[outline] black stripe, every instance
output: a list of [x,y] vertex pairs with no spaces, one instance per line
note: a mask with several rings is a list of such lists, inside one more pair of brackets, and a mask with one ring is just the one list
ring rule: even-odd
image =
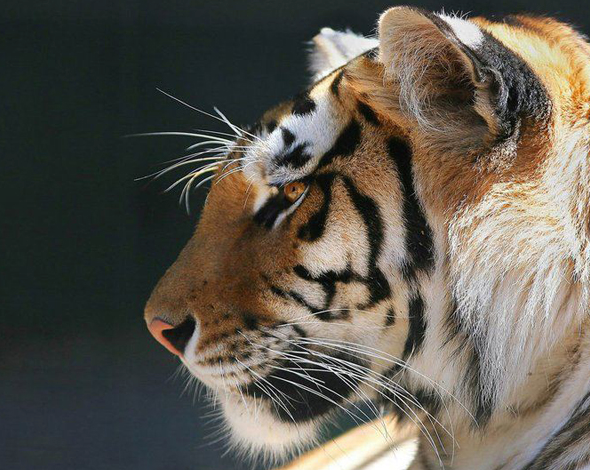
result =
[[271,292],[276,295],[284,299],[289,299],[287,292],[277,286],[271,285],[270,288]]
[[319,169],[329,165],[336,158],[349,156],[353,154],[360,142],[361,138],[361,130],[360,126],[356,120],[352,119],[340,134],[331,149],[323,155],[317,167]]
[[386,327],[392,326],[395,324],[396,318],[395,312],[393,308],[389,308],[386,313],[386,317],[385,324]]
[[433,389],[419,388],[412,393],[412,394],[416,400],[430,415],[435,416],[443,409],[444,405],[443,401],[442,401],[440,392]]
[[[325,296],[324,303],[321,309],[315,310],[317,311],[329,309],[332,301],[336,293],[336,282],[348,284],[354,280],[362,280],[357,277],[349,264],[343,271],[336,271],[330,270],[324,272],[318,276],[313,276],[303,265],[296,265],[293,269],[295,274],[306,281],[318,283],[324,291]],[[326,321],[337,319],[344,319],[349,317],[349,310],[338,310],[338,311],[318,313],[317,318]]]
[[[391,295],[391,288],[384,274],[377,266],[378,258],[382,250],[384,235],[384,230],[379,208],[373,199],[360,193],[349,177],[341,176],[348,194],[355,208],[363,220],[367,230],[366,234],[370,249],[367,262],[367,275],[363,276],[353,271],[350,265],[343,271],[337,271],[329,270],[318,276],[312,276],[306,268],[300,265],[294,268],[295,274],[308,281],[319,283],[323,287],[325,294],[325,309],[329,308],[335,294],[337,282],[347,283],[355,281],[364,283],[369,291],[369,297],[367,301],[355,307],[360,310],[368,309]],[[299,231],[300,238],[310,241],[315,241],[323,234],[331,201],[331,190],[336,175],[328,173],[319,175],[316,180],[324,195],[324,201],[320,209]]]
[[265,204],[260,208],[254,216],[253,219],[255,223],[269,229],[272,227],[280,214],[291,206],[291,202],[287,200],[282,190],[280,193],[269,198]]
[[377,126],[381,124],[375,112],[370,106],[363,102],[359,101],[357,106],[359,111],[366,121]]
[[[290,300],[294,301],[305,308],[311,313],[315,313],[321,311],[322,309],[318,307],[313,306],[306,301],[300,294],[294,291],[286,291],[276,286],[272,285],[270,287],[272,293],[286,300]],[[323,319],[327,318],[322,318],[323,312],[320,314],[318,314],[318,318]]]
[[293,102],[292,113],[296,115],[304,115],[312,112],[316,109],[316,104],[314,100],[310,97],[308,92],[304,92],[296,97]]
[[[381,391],[384,395],[383,405],[390,407],[394,405],[392,410],[400,421],[406,420],[408,405],[418,410],[421,406],[434,416],[439,412],[443,405],[436,391],[420,388],[412,393],[407,386],[405,388],[400,385],[405,369],[402,362],[389,368],[383,375],[389,379],[387,387]],[[405,362],[412,355],[420,352],[425,339],[427,324],[424,314],[424,303],[420,294],[413,294],[408,303],[409,328],[401,359]],[[414,403],[408,403],[407,394],[410,393],[419,406]]]
[[332,198],[332,187],[335,177],[335,175],[331,173],[327,173],[316,176],[315,182],[323,195],[323,201],[320,208],[305,224],[301,226],[298,232],[298,238],[310,242],[316,241],[318,239],[323,235],[325,228],[330,207]]
[[290,146],[295,140],[295,136],[292,132],[287,129],[283,127],[281,127],[281,133],[284,143],[286,147]]
[[289,166],[293,168],[298,169],[304,166],[308,163],[312,156],[311,154],[307,152],[308,144],[305,142],[295,146],[292,150],[288,151],[284,151],[280,154],[275,157],[275,163],[280,166]]
[[427,222],[420,203],[417,198],[413,182],[411,149],[406,142],[394,136],[388,140],[388,152],[390,157],[395,163],[402,187],[403,197],[403,211],[406,230],[405,244],[408,256],[402,269],[402,273],[407,280],[415,278],[416,271],[428,271],[434,266],[434,249],[431,229]]
[[[533,461],[532,461],[522,470],[552,470],[557,468],[557,463],[560,459],[567,458],[569,450],[578,444],[583,440],[590,440],[590,391],[578,402],[569,420],[555,433]],[[572,457],[583,462],[587,462],[590,457],[590,450],[584,455],[579,455],[572,449]]]
[[330,89],[333,94],[337,97],[339,96],[339,87],[344,75],[344,70],[341,70],[336,76],[332,82],[330,86]]
[[424,303],[421,294],[416,294],[411,297],[408,305],[409,329],[404,348],[402,359],[405,360],[412,355],[419,352],[423,344],[425,337],[427,324],[424,315]]
[[391,295],[391,288],[386,278],[382,272],[377,266],[378,257],[381,253],[384,236],[383,222],[380,213],[380,209],[373,199],[360,193],[349,177],[343,177],[343,181],[355,208],[362,218],[367,228],[367,236],[369,243],[370,251],[368,259],[368,275],[364,282],[370,291],[370,296],[367,302],[357,307],[360,309],[367,309]]
[[[290,290],[287,294],[288,296],[299,304],[304,307],[312,313],[315,313],[321,311],[321,308],[315,307],[310,304],[304,299],[302,295],[294,291]],[[323,312],[320,314],[318,314],[318,318],[323,319],[322,316],[325,313]]]
[[[484,380],[482,366],[483,354],[485,354],[482,339],[475,337],[471,331],[464,323],[457,308],[456,301],[453,301],[446,319],[446,327],[448,335],[445,345],[454,340],[456,341],[456,348],[453,354],[455,356],[467,355],[467,362],[465,373],[464,382],[472,397],[474,409],[474,417],[478,426],[482,427],[488,422],[495,409],[495,404],[493,398],[494,394],[492,390],[497,386],[493,384],[488,386],[491,390],[484,390]],[[489,380],[485,382],[489,384]]]

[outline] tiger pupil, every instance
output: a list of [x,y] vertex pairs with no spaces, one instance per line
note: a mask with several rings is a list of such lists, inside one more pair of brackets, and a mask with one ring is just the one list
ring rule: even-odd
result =
[[300,182],[292,182],[285,185],[284,190],[284,194],[287,200],[293,203],[301,196],[305,189],[305,185]]

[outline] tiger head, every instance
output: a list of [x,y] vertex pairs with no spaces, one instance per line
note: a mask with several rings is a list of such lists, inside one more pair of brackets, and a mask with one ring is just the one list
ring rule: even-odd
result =
[[[445,393],[432,388],[430,376],[456,394],[468,381],[460,372],[478,348],[467,340],[469,327],[459,316],[481,300],[459,295],[485,268],[486,253],[501,242],[494,232],[483,238],[474,236],[485,217],[496,217],[495,230],[502,231],[501,212],[518,214],[511,198],[520,198],[517,190],[497,206],[481,207],[498,184],[525,180],[540,167],[554,144],[550,130],[566,111],[554,107],[554,95],[567,93],[555,77],[555,67],[533,52],[553,47],[542,31],[556,28],[574,44],[583,44],[572,31],[550,20],[515,17],[499,23],[480,19],[469,20],[398,6],[381,15],[377,40],[325,29],[316,37],[312,60],[315,83],[299,95],[267,112],[256,125],[242,131],[223,160],[219,162],[198,226],[192,238],[156,286],[145,308],[145,319],[152,334],[181,360],[188,370],[212,391],[234,440],[255,450],[281,453],[314,443],[327,420],[344,408],[360,416],[356,402],[389,403],[407,413],[416,401],[438,407],[435,397]],[[480,390],[462,394],[470,413],[483,421],[493,415],[496,396],[480,385]],[[524,231],[529,220],[523,217],[512,220]]]

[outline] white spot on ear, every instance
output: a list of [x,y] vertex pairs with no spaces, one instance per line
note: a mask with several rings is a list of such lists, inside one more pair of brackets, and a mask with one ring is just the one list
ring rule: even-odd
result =
[[449,25],[457,37],[462,43],[471,48],[477,48],[482,43],[484,38],[482,32],[478,26],[466,20],[456,17],[443,14],[437,15]]

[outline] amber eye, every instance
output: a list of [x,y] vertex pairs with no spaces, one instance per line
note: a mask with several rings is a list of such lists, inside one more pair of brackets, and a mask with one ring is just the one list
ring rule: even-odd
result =
[[301,195],[305,192],[306,186],[303,182],[291,182],[284,186],[283,190],[285,197],[289,202],[293,203],[298,200]]

